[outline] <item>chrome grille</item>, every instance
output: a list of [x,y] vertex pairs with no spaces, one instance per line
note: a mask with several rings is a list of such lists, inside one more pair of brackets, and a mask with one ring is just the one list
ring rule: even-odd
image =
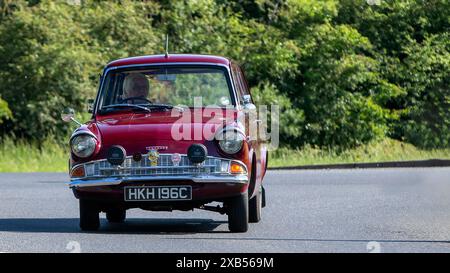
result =
[[160,154],[156,166],[151,166],[150,161],[147,155],[143,154],[141,161],[136,161],[130,156],[125,159],[124,163],[118,166],[111,165],[106,159],[91,162],[85,164],[86,177],[120,176],[149,176],[198,174],[227,174],[229,171],[230,160],[213,157],[208,157],[202,164],[198,165],[192,164],[186,155],[181,155],[181,160],[177,166],[173,165],[171,158],[172,154]]

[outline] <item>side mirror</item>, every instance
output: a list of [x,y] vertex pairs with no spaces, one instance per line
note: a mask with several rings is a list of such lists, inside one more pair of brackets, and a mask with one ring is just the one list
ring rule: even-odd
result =
[[83,125],[73,117],[75,116],[75,111],[71,108],[67,108],[63,110],[61,114],[61,118],[64,122],[68,122],[72,121],[78,124],[79,125]]
[[88,113],[93,113],[94,107],[94,99],[88,99],[87,102],[87,109]]
[[247,110],[256,110],[256,106],[251,102],[251,96],[249,95],[243,95],[244,109]]

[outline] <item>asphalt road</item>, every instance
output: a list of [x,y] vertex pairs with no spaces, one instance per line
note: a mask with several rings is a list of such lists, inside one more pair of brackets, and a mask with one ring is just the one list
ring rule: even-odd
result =
[[128,211],[127,223],[112,225],[107,223],[103,214],[101,231],[91,233],[80,232],[78,228],[78,203],[67,186],[68,178],[66,174],[54,173],[0,174],[0,252],[68,252],[72,251],[91,252],[365,252],[373,251],[388,252],[450,252],[450,168],[389,169],[288,171],[269,171],[266,177],[267,206],[263,211],[263,221],[257,224],[251,224],[249,232],[242,234],[228,233],[226,216],[211,212],[198,210],[191,212],[149,212],[137,210]]

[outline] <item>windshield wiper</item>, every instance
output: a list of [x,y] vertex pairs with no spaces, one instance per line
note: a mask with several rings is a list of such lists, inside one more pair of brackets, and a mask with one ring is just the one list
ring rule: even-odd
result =
[[174,108],[180,111],[184,111],[185,110],[181,107],[168,104],[158,103],[154,103],[150,104],[146,104],[146,106],[154,108],[157,108],[172,109]]
[[143,110],[149,112],[151,112],[152,111],[148,108],[140,105],[132,104],[114,104],[110,105],[104,106],[101,108],[101,112],[104,112],[104,110],[112,109],[117,108],[131,108],[129,107],[136,109]]

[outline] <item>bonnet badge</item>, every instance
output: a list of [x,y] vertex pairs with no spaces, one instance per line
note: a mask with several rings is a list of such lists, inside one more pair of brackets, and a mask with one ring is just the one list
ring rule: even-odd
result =
[[158,162],[159,154],[158,150],[165,150],[169,147],[165,146],[150,146],[145,148],[148,150],[148,154],[147,155],[151,166],[157,166]]

